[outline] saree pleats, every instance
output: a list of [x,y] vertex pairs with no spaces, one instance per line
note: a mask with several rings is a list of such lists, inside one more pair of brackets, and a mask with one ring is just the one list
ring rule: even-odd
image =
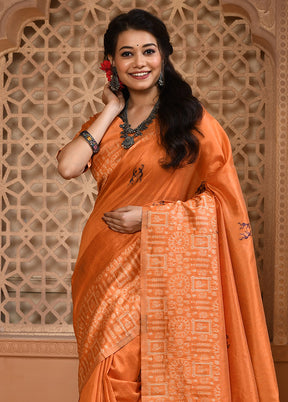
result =
[[[116,118],[101,141],[101,150],[91,161],[91,171],[97,181],[99,192],[93,211],[84,228],[72,282],[74,325],[79,354],[79,386],[81,402],[150,401],[165,402],[172,401],[279,402],[277,385],[261,299],[250,224],[233,161],[230,143],[221,126],[206,111],[199,125],[200,154],[196,162],[178,169],[163,169],[159,161],[166,156],[159,142],[159,124],[155,119],[128,151],[121,147],[120,130],[121,118]],[[101,218],[105,212],[128,205],[139,205],[143,207],[142,231],[132,234],[123,234],[111,231]],[[141,397],[139,384],[140,339],[141,343]],[[81,129],[87,129],[95,117]]]
[[84,387],[81,394],[80,402],[88,402],[92,401],[99,402],[136,402],[140,400],[140,338],[139,336],[115,353],[110,356],[97,365],[85,386]]
[[90,284],[89,289],[82,298],[81,308],[77,309],[77,315],[74,320],[74,327],[78,337],[79,369],[79,384],[80,392],[94,370],[95,366],[133,340],[140,332],[140,296],[139,255],[140,243],[137,241],[128,247],[106,267],[98,273]]

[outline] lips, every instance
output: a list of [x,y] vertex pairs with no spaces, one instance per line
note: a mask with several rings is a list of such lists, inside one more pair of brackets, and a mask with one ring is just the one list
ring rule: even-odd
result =
[[147,77],[150,73],[150,71],[146,71],[144,72],[130,73],[131,76],[135,78],[142,78]]

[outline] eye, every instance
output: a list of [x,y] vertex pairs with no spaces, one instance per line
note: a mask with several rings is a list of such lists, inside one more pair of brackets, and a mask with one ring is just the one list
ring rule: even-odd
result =
[[133,54],[129,51],[125,51],[120,55],[123,57],[128,57],[132,55]]
[[149,54],[154,54],[155,52],[155,50],[151,48],[150,49],[146,49],[144,53],[144,54],[151,55]]

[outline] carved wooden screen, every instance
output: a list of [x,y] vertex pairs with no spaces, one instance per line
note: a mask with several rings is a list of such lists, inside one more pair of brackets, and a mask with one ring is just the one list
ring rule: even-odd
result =
[[105,80],[99,66],[102,56],[102,37],[110,17],[134,7],[144,8],[156,14],[167,23],[175,50],[172,58],[181,74],[191,83],[194,93],[220,122],[230,137],[235,161],[252,223],[261,285],[265,301],[270,296],[263,279],[268,277],[274,250],[265,251],[265,245],[270,240],[272,224],[272,204],[268,190],[270,182],[273,150],[272,133],[270,125],[272,109],[270,93],[272,65],[268,53],[251,42],[249,23],[240,18],[224,17],[218,0],[157,0],[149,1],[135,0],[65,1],[51,0],[49,20],[32,22],[24,28],[19,51],[8,54],[0,60],[0,104],[2,117],[1,132],[1,241],[0,308],[1,312],[0,327],[1,334],[72,334],[72,325],[70,280],[77,253],[81,231],[93,205],[98,190],[89,173],[70,181],[65,181],[57,174],[55,156],[59,148],[64,145],[90,116],[101,109],[101,92]]

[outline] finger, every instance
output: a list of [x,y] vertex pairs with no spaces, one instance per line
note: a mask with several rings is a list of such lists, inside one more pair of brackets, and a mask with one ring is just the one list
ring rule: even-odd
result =
[[121,207],[108,212],[104,213],[104,215],[107,214],[113,213],[112,214],[120,212],[126,212],[131,210],[131,206],[124,206],[126,207]]
[[106,212],[104,213],[103,217],[107,218],[111,218],[119,220],[117,221],[123,220],[123,214],[127,212],[130,212],[132,207],[130,206],[124,206],[126,207],[121,207],[116,209],[112,211]]
[[129,229],[123,222],[122,220],[117,220],[109,218],[104,218],[104,217],[102,218],[104,222],[110,229],[121,232],[122,233],[128,233]]
[[118,216],[103,216],[102,218],[108,225],[108,223],[111,224],[115,224],[123,226],[124,224],[124,222],[122,214],[120,214],[118,218]]
[[113,224],[107,224],[107,225],[109,229],[114,231],[116,232],[123,233],[127,233],[127,229],[124,229],[121,225]]
[[115,221],[116,223],[120,223],[122,219],[121,218],[123,217],[117,214],[112,214],[108,213],[110,214],[103,214],[105,215],[101,218],[105,221],[109,222],[113,222]]

